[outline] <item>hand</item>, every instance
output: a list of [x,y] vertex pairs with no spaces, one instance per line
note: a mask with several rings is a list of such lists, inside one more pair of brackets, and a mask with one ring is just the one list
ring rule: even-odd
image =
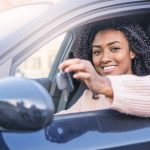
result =
[[74,72],[73,78],[74,77],[76,79],[81,80],[85,83],[92,92],[100,93],[112,98],[113,94],[111,84],[108,78],[103,76],[101,76],[98,74],[90,61],[77,58],[73,58],[75,59],[70,59],[66,60],[62,63],[60,64],[59,69],[60,69],[65,72]]

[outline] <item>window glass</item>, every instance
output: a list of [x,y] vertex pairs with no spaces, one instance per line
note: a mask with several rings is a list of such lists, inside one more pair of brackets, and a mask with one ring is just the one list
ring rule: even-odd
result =
[[35,53],[27,59],[20,65],[18,67],[16,70],[16,76],[26,77],[33,78],[39,78],[48,77],[48,75],[50,71],[51,67],[56,55],[57,54],[60,47],[65,36],[65,34],[63,34],[61,35],[50,42],[42,47],[42,48]]

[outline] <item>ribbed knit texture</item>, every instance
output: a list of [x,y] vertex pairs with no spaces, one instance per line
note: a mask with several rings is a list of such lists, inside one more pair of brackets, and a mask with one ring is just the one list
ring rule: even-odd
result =
[[114,96],[112,105],[109,107],[112,109],[114,109],[124,113],[138,116],[149,117],[150,115],[150,76],[146,76],[142,77],[131,75],[124,75],[120,76],[109,76],[113,90]]
[[64,110],[60,112],[59,113],[59,114],[62,113],[60,114],[69,113],[82,112],[96,110],[109,108],[111,104],[110,100],[105,97],[105,95],[99,94],[99,99],[92,99],[92,94],[90,90],[85,90],[83,94],[75,104],[70,108],[66,110]]
[[105,109],[109,108],[112,109],[116,110],[120,112],[132,115],[146,117],[150,117],[150,76],[140,77],[132,75],[122,75],[120,76],[108,76],[109,80],[110,79],[113,90],[113,94],[114,94],[113,100],[110,99],[101,94],[99,94],[99,99],[92,99],[92,95],[91,91],[87,90],[85,90],[83,94],[80,98],[72,107],[67,110],[64,110],[59,113],[70,113],[87,111]]

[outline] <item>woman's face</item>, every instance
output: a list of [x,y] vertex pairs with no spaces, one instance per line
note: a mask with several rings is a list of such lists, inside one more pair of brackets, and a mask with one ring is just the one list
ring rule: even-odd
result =
[[93,41],[92,46],[92,57],[93,63],[97,72],[102,75],[113,75],[128,74],[132,74],[131,63],[131,58],[132,60],[135,56],[134,53],[130,50],[129,49],[128,42],[123,33],[119,31],[112,29],[105,29],[107,30],[100,31],[97,33]]

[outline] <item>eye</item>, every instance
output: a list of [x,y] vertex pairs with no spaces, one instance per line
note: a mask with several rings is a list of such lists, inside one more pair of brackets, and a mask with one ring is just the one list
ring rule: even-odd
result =
[[111,50],[113,52],[117,52],[121,49],[118,47],[112,47]]
[[97,48],[95,48],[92,50],[92,54],[95,56],[97,56],[101,54],[102,52],[102,50]]

